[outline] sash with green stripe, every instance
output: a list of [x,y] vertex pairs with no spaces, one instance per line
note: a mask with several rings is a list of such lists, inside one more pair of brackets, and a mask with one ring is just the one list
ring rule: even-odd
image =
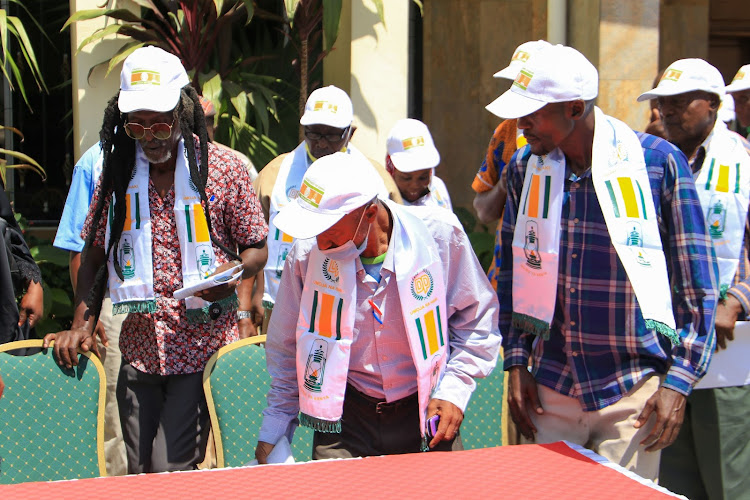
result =
[[532,174],[529,188],[522,204],[522,214],[532,218],[540,218],[547,219],[549,214],[551,187],[551,175],[544,175]]
[[331,338],[335,335],[335,340],[341,340],[341,322],[344,299],[315,289],[313,296],[309,333],[316,333],[321,336]]
[[645,202],[644,191],[638,180],[631,179],[630,177],[617,177],[614,183],[610,180],[606,180],[605,183],[613,209],[616,218],[624,217],[648,220]]
[[437,352],[440,347],[444,346],[444,337],[442,328],[440,307],[438,306],[430,310],[423,316],[415,319],[417,329],[421,343],[422,353],[423,359],[426,360]]

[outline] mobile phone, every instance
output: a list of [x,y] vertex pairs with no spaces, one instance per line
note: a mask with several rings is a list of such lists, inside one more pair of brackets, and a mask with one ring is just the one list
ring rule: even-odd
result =
[[440,419],[440,415],[436,414],[430,418],[426,422],[426,436],[429,438],[433,438],[437,432]]

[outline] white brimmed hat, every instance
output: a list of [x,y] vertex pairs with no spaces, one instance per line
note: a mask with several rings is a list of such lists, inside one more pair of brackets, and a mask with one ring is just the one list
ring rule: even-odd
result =
[[353,119],[353,108],[351,100],[346,92],[334,86],[329,86],[317,89],[311,93],[306,103],[304,113],[300,120],[300,124],[304,126],[320,124],[342,129],[349,127]]
[[750,89],[750,64],[742,66],[734,77],[732,81],[725,89],[726,92],[735,92]]
[[181,89],[190,83],[188,76],[179,58],[174,55],[154,46],[148,46],[137,49],[125,59],[121,73],[120,95],[117,102],[120,112],[127,113],[142,110],[165,112],[173,110],[177,105],[180,99]]
[[653,89],[642,94],[637,98],[638,102],[665,96],[672,96],[699,90],[715,94],[720,97],[725,94],[725,83],[719,70],[704,60],[695,58],[677,60],[665,70],[657,86]]
[[427,126],[421,121],[414,119],[402,119],[396,123],[389,133],[387,141],[387,152],[395,168],[402,172],[412,172],[436,167],[440,161],[440,156]]
[[542,40],[526,42],[518,46],[515,51],[508,66],[497,72],[492,76],[495,78],[502,78],[510,80],[514,80],[520,70],[528,61],[531,57],[541,49],[550,45],[549,42]]
[[549,103],[564,102],[581,99],[586,101],[596,98],[598,94],[598,73],[595,67],[578,51],[570,47],[559,45],[550,45],[540,49],[524,66],[517,74],[509,90],[488,105],[486,109],[499,117],[509,119],[523,117],[535,112]]
[[338,152],[318,159],[310,166],[305,174],[296,200],[283,207],[273,221],[278,229],[295,238],[304,239],[315,237],[328,229],[336,223],[345,215],[364,205],[376,197],[383,183],[373,166],[363,157]]

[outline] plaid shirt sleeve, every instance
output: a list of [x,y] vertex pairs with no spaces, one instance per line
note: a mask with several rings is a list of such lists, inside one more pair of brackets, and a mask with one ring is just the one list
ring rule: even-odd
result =
[[[699,198],[696,190],[691,171],[684,154],[661,139],[645,134],[640,134],[647,166],[651,167],[665,162],[661,190],[661,208],[660,229],[663,233],[668,268],[673,289],[673,311],[682,343],[672,349],[672,363],[662,385],[689,396],[694,384],[705,374],[715,343],[713,324],[718,297],[718,266],[710,237],[707,232]],[[663,159],[665,147],[673,150]]]
[[[749,210],[744,235],[744,242],[737,271],[734,280],[734,284],[727,292],[739,300],[743,308],[745,320],[750,320],[750,212]],[[742,142],[749,156],[750,156],[750,143],[743,138]]]

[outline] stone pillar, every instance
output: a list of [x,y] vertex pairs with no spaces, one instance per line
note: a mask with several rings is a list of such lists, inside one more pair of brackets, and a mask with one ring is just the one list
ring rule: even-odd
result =
[[[75,23],[70,26],[72,53],[72,71],[74,155],[76,160],[92,145],[98,140],[104,111],[109,99],[118,91],[120,66],[106,76],[106,64],[97,68],[89,75],[90,69],[99,63],[108,61],[129,39],[110,37],[85,47],[82,51],[76,53],[81,42],[107,23],[113,23],[103,17],[91,20]],[[102,0],[70,0],[70,10],[71,14],[77,11],[98,8]],[[119,0],[114,8],[134,8],[132,3]]]

